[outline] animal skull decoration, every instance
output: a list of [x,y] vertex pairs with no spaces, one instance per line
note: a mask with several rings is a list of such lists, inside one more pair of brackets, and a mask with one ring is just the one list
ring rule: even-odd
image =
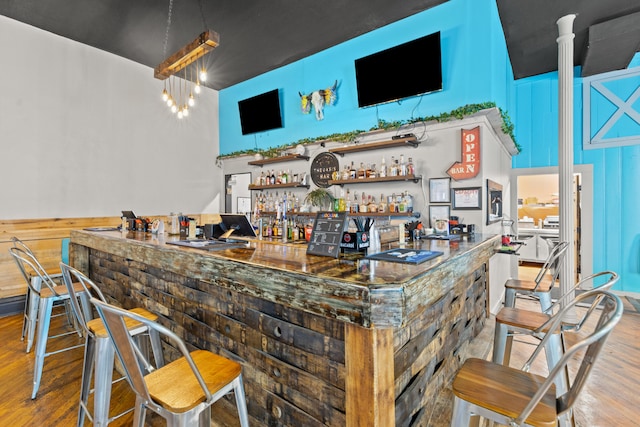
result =
[[326,105],[333,105],[336,99],[337,79],[333,86],[326,89],[318,90],[306,95],[299,92],[301,99],[301,106],[303,114],[309,114],[312,106],[313,106],[317,120],[324,120],[323,107]]

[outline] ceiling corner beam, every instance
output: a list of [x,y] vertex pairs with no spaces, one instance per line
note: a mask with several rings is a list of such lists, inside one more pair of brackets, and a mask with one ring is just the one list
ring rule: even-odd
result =
[[164,80],[177,73],[191,64],[204,55],[216,48],[219,44],[219,34],[212,30],[207,30],[202,33],[193,41],[186,45],[166,59],[154,69],[154,77],[161,80]]

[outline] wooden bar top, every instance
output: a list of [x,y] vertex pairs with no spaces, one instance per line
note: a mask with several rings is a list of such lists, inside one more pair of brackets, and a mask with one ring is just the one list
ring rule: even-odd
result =
[[[259,241],[252,241],[235,248],[210,251],[167,244],[174,240],[179,240],[178,236],[158,235],[143,232],[97,231],[73,230],[71,234],[72,252],[83,247],[109,253],[154,267],[202,280],[210,280],[231,289],[321,315],[369,328],[402,326],[415,314],[439,300],[461,276],[468,275],[491,258],[500,242],[497,235],[476,235],[471,238],[463,236],[460,241],[428,240],[407,243],[405,247],[443,252],[442,256],[418,265],[368,260],[358,253],[342,255],[337,259],[306,254],[306,244],[276,244]],[[383,244],[382,250],[391,249]]]

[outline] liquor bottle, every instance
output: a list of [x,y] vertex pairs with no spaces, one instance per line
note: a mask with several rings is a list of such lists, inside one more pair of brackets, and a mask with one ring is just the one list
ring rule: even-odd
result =
[[272,169],[270,177],[270,183],[271,185],[275,185],[276,181],[276,177],[274,172]]
[[407,165],[407,175],[412,176],[416,175],[415,174],[415,168],[411,157],[409,157]]
[[350,170],[350,179],[356,179],[357,177],[357,171],[355,167],[353,160],[351,163]]
[[284,170],[281,175],[281,183],[283,184],[287,184],[289,182],[288,179],[288,175],[286,170]]
[[395,160],[394,156],[392,156],[391,163],[389,167],[389,176],[397,176],[398,172],[396,164],[397,162],[397,160]]
[[346,180],[350,179],[350,170],[349,166],[345,164],[345,166],[343,169],[343,171],[341,177],[342,180]]
[[360,179],[364,179],[366,176],[366,170],[363,162],[361,162],[360,167],[357,172],[357,178]]
[[388,204],[388,208],[390,213],[394,213],[397,212],[396,207],[396,197],[394,192],[390,198],[389,197]]
[[378,206],[376,202],[375,203],[375,198],[371,195],[369,195],[368,212],[373,213],[377,212],[378,210]]
[[382,178],[387,176],[387,168],[385,160],[385,157],[383,156],[381,161],[381,165],[379,171],[378,176]]
[[380,201],[378,207],[378,212],[384,213],[387,212],[387,205],[386,200],[383,194],[381,194],[380,199]]
[[377,175],[376,165],[374,164],[372,164],[369,175],[369,178],[375,178],[379,175]]
[[367,213],[368,211],[368,205],[366,197],[364,192],[362,192],[361,202],[359,206],[359,212],[362,213]]
[[354,199],[352,204],[351,205],[351,212],[354,213],[358,213],[359,211],[359,207],[357,193],[354,192]]
[[348,189],[346,190],[345,203],[345,212],[352,212],[351,209],[351,199],[350,190]]
[[407,166],[404,159],[404,155],[402,154],[401,153],[399,167],[399,171],[398,175],[401,176],[406,176],[407,174]]

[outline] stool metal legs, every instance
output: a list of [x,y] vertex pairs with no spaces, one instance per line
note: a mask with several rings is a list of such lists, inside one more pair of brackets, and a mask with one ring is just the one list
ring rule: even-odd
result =
[[[64,298],[54,297],[47,298],[39,298],[39,306],[37,328],[37,335],[35,353],[33,389],[31,398],[35,399],[40,385],[45,357],[76,348],[82,347],[84,344],[67,347],[47,354],[46,349],[48,338],[54,338],[77,333],[77,331],[63,333],[52,337],[48,337],[53,306],[55,302],[64,300]],[[88,300],[81,298],[83,306],[89,309]]]
[[[546,312],[552,305],[551,296],[551,292],[535,292],[533,293],[539,300],[542,312]],[[512,288],[507,288],[505,291],[505,298],[504,307],[515,307],[516,296],[518,292]]]
[[[77,422],[77,427],[84,426],[86,417],[93,421],[93,427],[102,427],[106,426],[115,419],[131,411],[126,411],[111,418],[109,417],[111,390],[113,382],[113,375],[115,351],[109,336],[97,337],[92,335],[87,337],[80,395],[80,401]],[[160,338],[157,331],[150,331],[149,335],[152,350],[157,367],[164,366],[164,362]],[[94,375],[94,398],[93,415],[88,407],[88,400],[91,390],[91,381]]]

